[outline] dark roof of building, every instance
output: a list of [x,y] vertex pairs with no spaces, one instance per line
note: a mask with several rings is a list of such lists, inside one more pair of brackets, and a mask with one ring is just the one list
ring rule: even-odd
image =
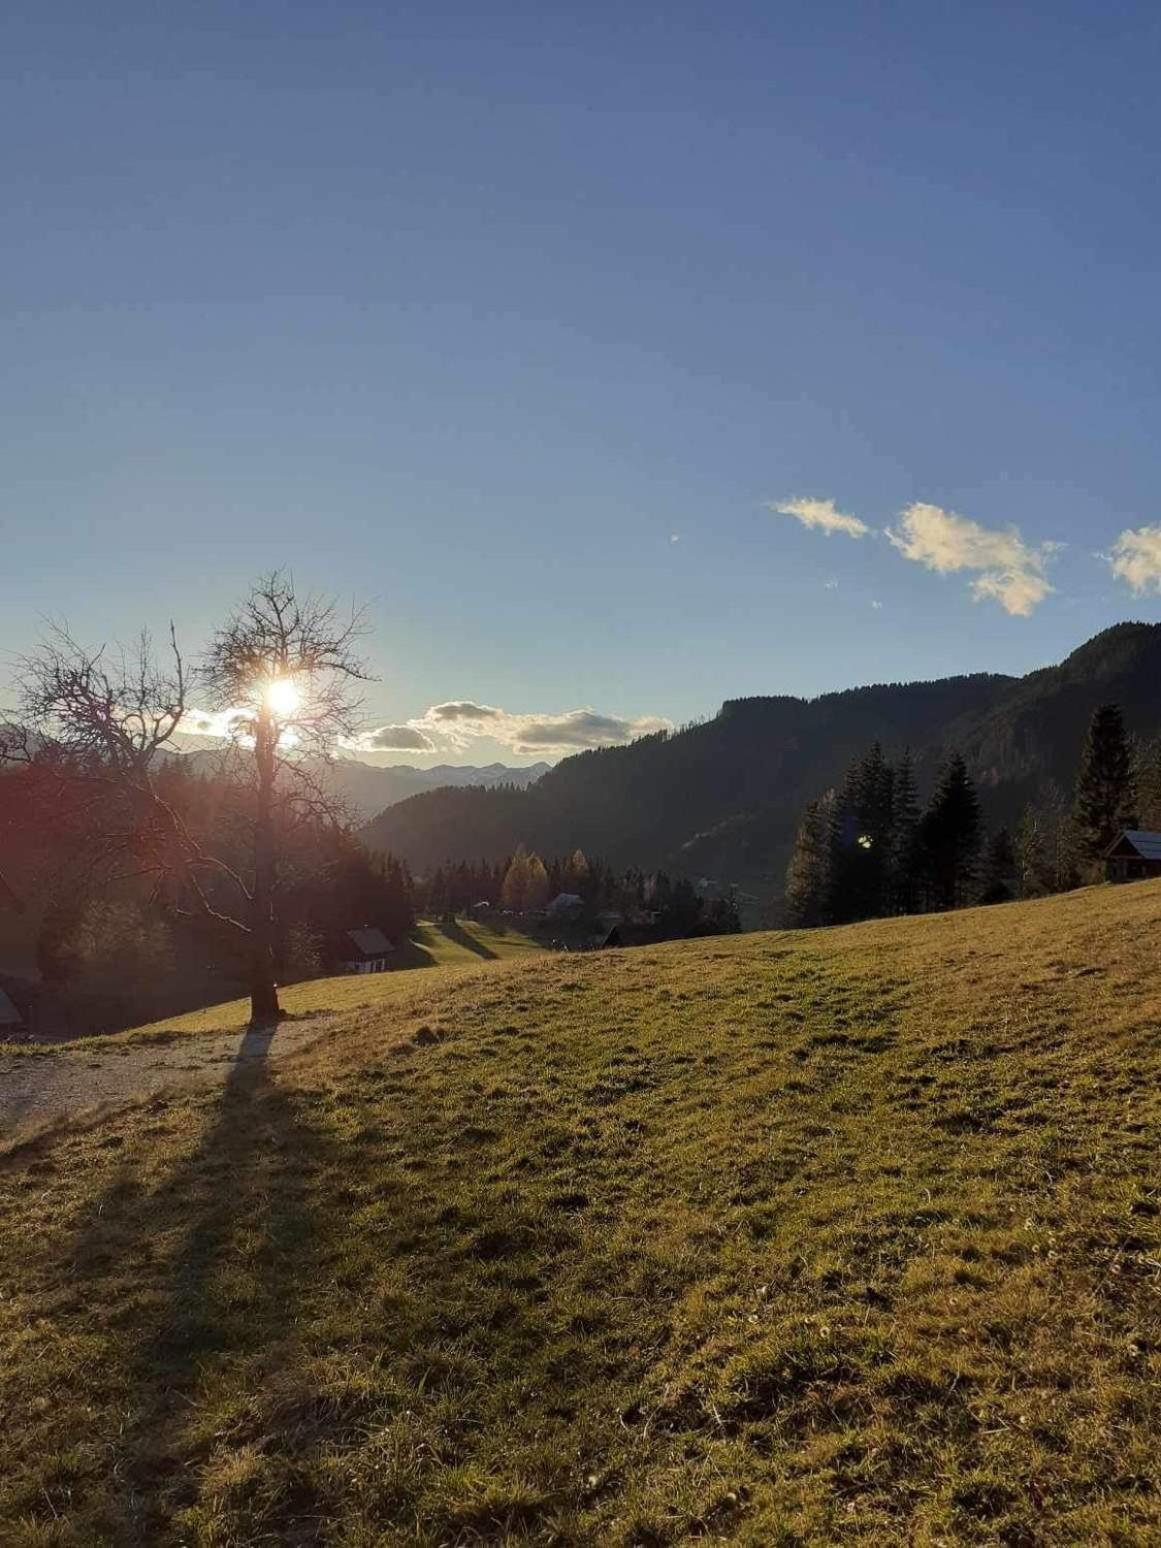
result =
[[345,936],[354,943],[363,957],[368,958],[383,956],[392,952],[394,948],[381,930],[369,927],[347,931]]
[[1127,842],[1142,859],[1161,861],[1161,832],[1141,830],[1125,830],[1118,837],[1108,852],[1110,854],[1122,844]]

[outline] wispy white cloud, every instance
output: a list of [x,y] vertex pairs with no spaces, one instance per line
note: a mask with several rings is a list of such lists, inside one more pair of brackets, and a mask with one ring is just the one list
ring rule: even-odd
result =
[[766,502],[767,508],[777,514],[793,517],[808,528],[822,531],[827,534],[842,533],[853,538],[861,538],[870,532],[871,528],[858,517],[838,510],[833,499],[795,498],[786,500]]
[[1151,592],[1161,593],[1161,524],[1124,530],[1115,541],[1110,555],[1106,556],[1114,575],[1128,584],[1135,594],[1142,595]]
[[681,534],[676,532],[669,534],[669,543],[672,545],[679,543],[681,539]]
[[975,521],[930,504],[915,503],[901,512],[897,528],[887,530],[888,539],[903,556],[937,573],[976,572],[969,589],[977,600],[994,600],[1013,616],[1028,616],[1053,590],[1046,573],[1046,559],[1061,546],[1050,541],[1035,547],[1028,545],[1014,526],[1004,529],[988,529]]

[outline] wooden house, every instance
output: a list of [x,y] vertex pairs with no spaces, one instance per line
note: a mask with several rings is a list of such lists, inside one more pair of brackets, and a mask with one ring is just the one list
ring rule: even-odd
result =
[[1161,876],[1161,832],[1137,830],[1124,830],[1105,853],[1106,876],[1109,881],[1122,882]]
[[387,970],[395,948],[380,929],[371,926],[345,932],[340,946],[343,971],[351,973],[373,973]]

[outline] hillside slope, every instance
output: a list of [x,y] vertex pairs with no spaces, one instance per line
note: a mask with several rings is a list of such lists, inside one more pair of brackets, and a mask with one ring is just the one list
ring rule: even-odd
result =
[[1024,802],[1046,776],[1070,787],[1087,723],[1095,704],[1109,700],[1122,704],[1131,728],[1149,734],[1161,724],[1161,625],[1122,624],[1099,635],[1060,664],[1019,679],[985,675],[851,690],[811,700],[766,697],[726,702],[715,719],[674,734],[565,759],[528,790],[441,790],[416,796],[379,815],[363,832],[369,844],[402,855],[420,872],[451,858],[500,858],[521,842],[556,855],[578,846],[621,866],[662,866],[771,894],[780,890],[794,833],[805,803],[839,780],[848,763],[877,737],[893,755],[909,744],[915,752],[921,784],[928,787],[948,749],[960,748],[980,781],[988,816],[993,821],[1015,821]]
[[751,1543],[1148,1542],[1161,1536],[1161,1196],[1161,1005],[1150,948],[1161,933],[1161,885],[1150,884],[978,911],[795,935],[754,935],[617,953],[488,964],[392,1003],[335,1017],[328,1038],[272,1071],[252,1063],[218,1095],[163,1101],[19,1152],[0,1170],[0,1410],[6,1418],[0,1508],[4,1543],[673,1543],[697,1536]]
[[[516,785],[522,787],[532,783],[551,767],[543,761],[527,766],[510,766],[498,763],[482,766],[441,764],[428,769],[405,765],[374,765],[350,754],[334,761],[312,760],[309,774],[331,795],[341,802],[354,821],[364,822],[400,801],[437,788]],[[210,777],[222,766],[223,746],[217,741],[179,753],[182,760],[196,772]]]

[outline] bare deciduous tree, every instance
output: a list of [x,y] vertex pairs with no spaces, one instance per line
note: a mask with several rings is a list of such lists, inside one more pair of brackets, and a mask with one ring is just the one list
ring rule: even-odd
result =
[[354,647],[361,630],[361,615],[356,612],[342,619],[332,603],[313,598],[298,599],[291,578],[277,571],[263,578],[213,639],[201,677],[215,709],[231,712],[230,733],[253,792],[253,868],[250,904],[252,1021],[265,1022],[280,1014],[274,977],[274,895],[277,883],[276,807],[334,817],[337,804],[313,773],[319,759],[329,759],[340,736],[354,734],[360,702],[357,685],[369,676]]
[[[158,656],[145,633],[131,652],[87,651],[64,629],[54,629],[39,649],[18,664],[19,701],[14,723],[0,731],[0,762],[34,762],[51,767],[72,810],[88,818],[87,864],[108,876],[152,877],[155,893],[178,912],[198,913],[249,940],[251,1023],[265,1024],[280,1014],[274,967],[274,901],[277,884],[276,817],[338,820],[341,807],[319,777],[320,761],[331,758],[338,739],[355,731],[358,684],[369,676],[354,647],[361,630],[361,614],[342,618],[330,602],[298,598],[291,577],[277,571],[261,579],[214,638],[199,671],[188,670],[171,627],[167,659]],[[230,744],[221,769],[238,799],[236,817],[249,838],[251,863],[243,869],[211,851],[170,798],[158,774],[198,690],[208,695],[213,708],[228,712]]]

